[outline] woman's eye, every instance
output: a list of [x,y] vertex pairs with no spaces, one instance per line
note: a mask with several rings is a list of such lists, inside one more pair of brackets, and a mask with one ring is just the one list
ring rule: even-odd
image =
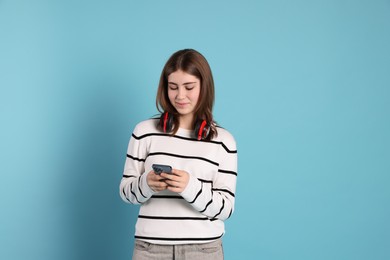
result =
[[179,88],[175,86],[169,86],[169,89],[172,90],[177,90]]
[[193,86],[189,86],[185,88],[187,89],[185,90],[191,90],[195,87]]

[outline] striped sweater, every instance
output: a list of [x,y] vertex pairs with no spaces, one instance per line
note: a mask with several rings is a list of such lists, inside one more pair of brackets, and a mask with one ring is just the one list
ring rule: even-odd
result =
[[[140,210],[135,229],[135,238],[157,244],[173,244],[204,243],[212,241],[222,237],[225,231],[223,221],[230,217],[234,209],[237,172],[237,153],[235,140],[229,132],[222,128],[217,127],[218,135],[212,141],[199,141],[194,138],[191,130],[179,129],[174,136],[163,133],[157,129],[157,119],[149,119],[138,124],[135,128],[129,142],[123,176],[120,183],[120,196],[126,202],[133,204],[141,204]],[[148,186],[146,178],[154,163],[159,164],[167,164],[176,169],[183,170],[189,173],[190,177],[188,185],[182,193],[175,193],[168,191],[155,192]]]

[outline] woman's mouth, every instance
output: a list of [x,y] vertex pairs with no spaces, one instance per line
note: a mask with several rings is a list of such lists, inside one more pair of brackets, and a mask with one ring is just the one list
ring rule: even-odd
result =
[[188,103],[180,103],[176,102],[176,105],[181,108],[186,106]]

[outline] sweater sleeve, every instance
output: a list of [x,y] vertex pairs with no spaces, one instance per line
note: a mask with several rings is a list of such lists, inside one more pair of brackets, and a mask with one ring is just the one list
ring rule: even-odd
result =
[[133,204],[141,204],[147,201],[155,192],[148,186],[146,178],[147,174],[145,171],[145,160],[147,156],[148,152],[147,144],[145,140],[138,138],[139,131],[139,127],[137,126],[134,131],[130,139],[128,147],[127,152],[123,174],[119,187],[120,195],[123,201]]
[[198,179],[190,174],[190,180],[185,190],[180,195],[188,202],[198,211],[211,219],[227,220],[230,217],[234,210],[235,196],[237,176],[237,153],[235,139],[229,134],[227,140],[223,141],[218,153],[219,165],[218,170],[212,182]]

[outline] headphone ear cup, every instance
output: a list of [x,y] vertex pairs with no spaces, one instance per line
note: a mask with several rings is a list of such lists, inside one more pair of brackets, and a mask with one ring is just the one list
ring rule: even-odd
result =
[[210,130],[210,124],[205,120],[197,120],[196,124],[195,125],[194,133],[197,138],[197,140],[203,140],[207,138],[209,134]]
[[161,115],[160,119],[160,123],[159,121],[160,126],[164,133],[167,133],[172,131],[173,125],[173,117],[170,113],[166,112],[165,112]]

